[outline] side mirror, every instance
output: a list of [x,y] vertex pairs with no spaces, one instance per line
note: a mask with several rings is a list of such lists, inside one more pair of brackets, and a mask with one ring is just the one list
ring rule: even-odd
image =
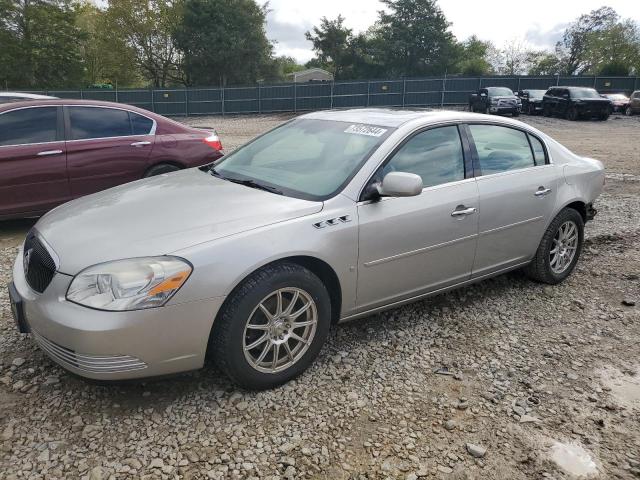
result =
[[378,193],[382,196],[395,197],[409,197],[419,195],[423,189],[423,182],[420,176],[412,173],[400,172],[389,172],[384,178],[381,184],[377,186]]

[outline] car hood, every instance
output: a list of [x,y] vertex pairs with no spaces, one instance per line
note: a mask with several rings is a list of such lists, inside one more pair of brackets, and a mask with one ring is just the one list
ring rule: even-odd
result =
[[297,199],[275,194],[222,180],[198,169],[190,169],[141,180],[72,201],[51,211],[37,222],[35,229],[60,259],[59,272],[73,275],[91,265],[117,259],[168,254],[177,250],[263,226],[315,213],[322,209],[323,203]]

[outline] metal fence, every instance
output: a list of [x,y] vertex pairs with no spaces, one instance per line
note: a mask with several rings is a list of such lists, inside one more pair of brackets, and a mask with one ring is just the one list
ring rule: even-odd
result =
[[358,107],[424,107],[466,105],[470,94],[485,86],[505,86],[515,91],[523,89],[546,89],[554,85],[593,87],[602,93],[615,92],[629,92],[640,89],[640,77],[550,76],[523,76],[463,77],[447,77],[411,78],[388,80],[373,80],[315,83],[262,84],[253,86],[216,88],[198,87],[189,88],[98,90],[55,90],[32,92],[47,94],[62,98],[87,99],[119,102],[133,105],[165,115],[212,115],[289,112]]

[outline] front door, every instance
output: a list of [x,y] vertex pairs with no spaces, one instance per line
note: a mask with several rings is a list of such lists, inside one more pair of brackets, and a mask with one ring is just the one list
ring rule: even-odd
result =
[[140,116],[122,109],[92,106],[67,106],[66,113],[68,126],[67,143],[67,150],[70,186],[74,197],[78,197],[142,178],[148,166],[149,156],[153,147],[154,134],[136,135],[136,124],[132,120],[132,115]]
[[70,193],[67,172],[65,144],[63,140],[62,107],[52,106],[20,108],[0,114],[0,217],[24,214],[40,214],[70,199]]
[[365,201],[358,204],[359,230],[359,245],[357,307],[361,311],[465,281],[470,277],[475,251],[478,227],[478,194],[475,178],[465,178],[464,158],[460,135],[456,124],[424,130],[410,137],[392,156],[376,174],[373,181],[379,181],[387,172],[396,171],[414,173],[422,176],[424,188],[419,196],[400,198],[383,198],[377,201]]
[[532,258],[554,211],[558,178],[563,178],[556,165],[549,164],[544,146],[539,139],[518,129],[495,125],[468,125],[479,164],[479,170],[476,174],[479,196],[479,233],[476,258],[473,269],[473,276],[478,277],[523,263]]

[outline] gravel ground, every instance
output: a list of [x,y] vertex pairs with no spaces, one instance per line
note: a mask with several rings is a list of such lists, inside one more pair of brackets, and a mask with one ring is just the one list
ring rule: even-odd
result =
[[[631,304],[640,300],[640,118],[614,117],[605,123],[522,117],[577,152],[603,160],[608,169],[606,191],[598,202],[599,214],[588,227],[585,249],[574,275],[559,287],[535,285],[518,272],[335,328],[315,365],[299,379],[273,391],[257,393],[238,391],[212,366],[198,372],[146,383],[99,385],[74,377],[53,364],[25,337],[15,332],[5,290],[0,291],[0,478],[261,478],[368,479],[381,478],[526,479],[533,478],[570,479],[581,473],[604,478],[640,478],[640,307]],[[290,117],[188,118],[190,124],[216,127],[228,151]],[[8,283],[15,250],[32,221],[0,222],[0,284]]]

